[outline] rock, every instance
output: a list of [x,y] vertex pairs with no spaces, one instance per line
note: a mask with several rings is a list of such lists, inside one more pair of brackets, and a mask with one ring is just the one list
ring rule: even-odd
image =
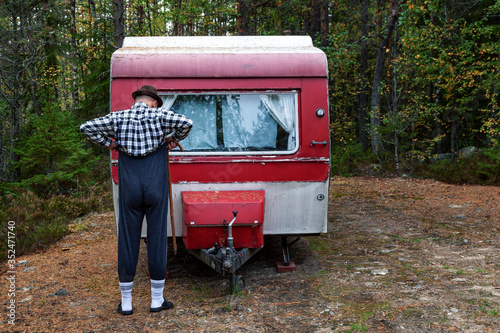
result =
[[37,268],[36,266],[34,266],[26,268],[22,271],[24,272],[28,272],[33,270]]
[[459,150],[459,156],[465,158],[470,157],[475,154],[478,150],[476,147],[472,146],[471,147],[467,147]]
[[55,294],[55,295],[60,296],[67,296],[68,294],[66,290],[65,289],[62,289],[58,290]]
[[451,153],[446,153],[444,154],[438,154],[434,157],[430,159],[431,164],[432,163],[435,163],[439,161],[447,159],[451,159],[453,158],[453,154]]
[[68,294],[68,293],[65,289],[61,289],[56,292],[52,294],[50,294],[46,297],[61,296],[67,296]]
[[18,302],[21,303],[22,303],[30,301],[33,297],[31,296],[28,297],[23,299]]
[[386,275],[390,272],[386,269],[375,269],[371,271],[371,274],[374,275]]

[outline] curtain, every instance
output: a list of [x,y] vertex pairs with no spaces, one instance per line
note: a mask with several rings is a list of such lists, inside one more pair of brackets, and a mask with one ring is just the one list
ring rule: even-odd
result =
[[170,110],[170,109],[175,102],[177,97],[177,95],[163,95],[159,97],[161,97],[163,102],[162,108],[164,108],[168,110]]
[[295,148],[295,119],[294,115],[295,107],[295,96],[291,94],[283,94],[279,95],[275,94],[268,94],[266,95],[259,95],[261,100],[273,119],[289,134],[288,143],[288,150],[291,150]]

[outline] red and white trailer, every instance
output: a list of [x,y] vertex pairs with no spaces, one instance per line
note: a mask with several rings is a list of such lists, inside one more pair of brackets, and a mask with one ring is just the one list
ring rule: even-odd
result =
[[[310,36],[225,36],[221,37],[126,37],[122,48],[113,53],[111,65],[111,112],[129,108],[133,102],[131,93],[146,83],[155,86],[164,101],[164,107],[185,115],[195,123],[189,136],[181,142],[184,151],[171,151],[170,163],[175,236],[181,237],[188,250],[223,275],[230,274],[232,286],[236,286],[240,279],[234,272],[250,257],[264,245],[264,236],[270,235],[283,237],[283,261],[279,267],[286,268],[290,263],[286,238],[320,234],[327,231],[327,219],[330,161],[327,62],[325,54],[313,46]],[[116,219],[118,215],[118,154],[113,152],[111,165]]]

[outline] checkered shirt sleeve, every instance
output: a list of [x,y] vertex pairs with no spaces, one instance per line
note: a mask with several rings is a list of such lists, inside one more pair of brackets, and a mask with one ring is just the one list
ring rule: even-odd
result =
[[80,131],[91,141],[108,147],[111,143],[111,139],[115,139],[120,151],[123,151],[132,156],[145,156],[158,148],[165,140],[167,136],[171,134],[174,140],[179,141],[187,137],[192,127],[192,121],[183,115],[175,113],[163,108],[149,108],[144,102],[139,102],[134,104],[130,110],[113,112],[103,117],[97,118],[89,121],[80,126]]

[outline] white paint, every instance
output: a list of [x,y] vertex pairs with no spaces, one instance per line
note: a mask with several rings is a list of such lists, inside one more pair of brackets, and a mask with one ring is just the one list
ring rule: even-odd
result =
[[322,53],[322,51],[314,47],[312,41],[311,37],[307,36],[190,36],[156,37],[125,37],[122,48],[114,52],[114,55],[125,54],[143,54],[166,53],[180,53],[184,54],[201,53]]

